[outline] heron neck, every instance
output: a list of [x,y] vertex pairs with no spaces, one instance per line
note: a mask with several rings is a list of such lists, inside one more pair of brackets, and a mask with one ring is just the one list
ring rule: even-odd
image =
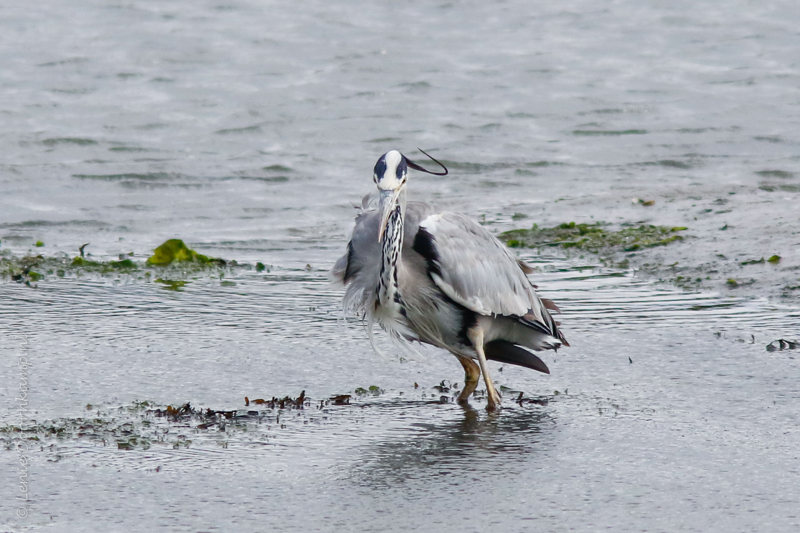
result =
[[[381,306],[386,307],[401,307],[402,301],[400,297],[398,282],[398,267],[401,261],[404,232],[405,192],[402,192],[396,203],[391,206],[391,211],[381,245],[381,261],[380,280],[378,290],[378,299]],[[382,204],[381,211],[385,208]]]

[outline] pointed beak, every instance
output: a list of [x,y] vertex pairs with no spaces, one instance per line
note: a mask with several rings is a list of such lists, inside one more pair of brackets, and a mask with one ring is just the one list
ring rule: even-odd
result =
[[402,185],[395,190],[381,190],[380,195],[379,208],[381,212],[381,219],[378,238],[378,242],[382,242],[384,234],[388,225],[389,217],[396,207],[398,198],[404,186]]

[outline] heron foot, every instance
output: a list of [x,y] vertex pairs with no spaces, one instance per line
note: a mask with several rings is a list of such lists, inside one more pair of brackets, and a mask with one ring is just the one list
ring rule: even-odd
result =
[[487,397],[488,401],[486,409],[490,412],[497,411],[501,409],[501,398],[497,390],[492,387],[490,391],[487,386]]

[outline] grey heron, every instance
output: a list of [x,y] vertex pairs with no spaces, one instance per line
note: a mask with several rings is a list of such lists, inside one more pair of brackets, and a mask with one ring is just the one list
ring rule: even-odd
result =
[[539,297],[535,287],[525,275],[533,270],[518,259],[485,228],[467,216],[439,211],[426,203],[405,201],[408,168],[438,175],[447,175],[447,168],[423,151],[445,171],[433,172],[413,162],[395,149],[381,156],[374,167],[373,179],[378,189],[378,209],[364,209],[357,217],[346,254],[337,261],[332,271],[332,277],[346,286],[344,306],[364,316],[371,340],[373,323],[377,322],[395,338],[429,344],[449,351],[458,358],[465,371],[465,384],[457,400],[466,404],[483,374],[488,400],[487,410],[500,408],[500,398],[489,373],[486,359],[523,366],[549,374],[546,364],[532,352],[569,346],[549,311],[559,312],[551,301]]

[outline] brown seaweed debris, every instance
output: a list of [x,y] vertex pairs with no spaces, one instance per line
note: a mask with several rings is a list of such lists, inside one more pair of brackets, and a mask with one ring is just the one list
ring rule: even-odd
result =
[[[303,409],[312,406],[312,401],[305,395],[305,390],[296,398],[292,398],[288,396],[281,398],[273,397],[270,399],[250,399],[246,395],[245,399],[245,406],[254,405],[262,406],[271,409]],[[353,396],[348,394],[335,395],[326,400],[313,401],[317,409],[321,409],[327,405],[351,405],[350,401]],[[383,392],[382,390],[375,387],[378,391]],[[371,392],[374,387],[370,387]]]
[[350,405],[351,395],[343,394],[342,395],[338,395],[331,397],[329,401],[336,405]]
[[259,399],[250,400],[246,395],[245,400],[245,405],[249,406],[251,402],[255,405],[265,406],[271,409],[284,409],[288,408],[303,409],[307,406],[311,406],[311,402],[305,397],[305,391],[304,389],[297,398],[292,398],[288,396],[282,398],[273,397],[271,400]]
[[514,401],[521,406],[528,404],[528,405],[533,404],[537,405],[544,406],[548,405],[549,400],[545,398],[525,398],[523,392],[520,392],[518,398]]
[[230,419],[236,415],[236,411],[220,411],[209,409],[202,410],[193,408],[189,402],[178,407],[169,405],[164,409],[155,409],[147,410],[146,413],[159,417],[165,417],[174,422],[191,419],[215,419],[220,416]]

